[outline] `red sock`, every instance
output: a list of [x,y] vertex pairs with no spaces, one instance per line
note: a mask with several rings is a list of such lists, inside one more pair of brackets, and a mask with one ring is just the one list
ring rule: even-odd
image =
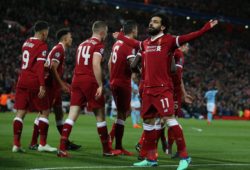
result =
[[111,149],[108,144],[109,141],[109,137],[107,127],[105,120],[104,122],[97,122],[97,129],[102,145],[104,154],[105,153],[106,153],[110,152],[110,148]]
[[157,134],[156,130],[144,130],[145,137],[143,141],[142,148],[142,153],[146,153],[146,156],[147,160],[156,161],[158,156],[157,151]]
[[116,123],[113,123],[112,128],[109,134],[111,140],[113,143],[113,140],[115,136]]
[[74,121],[70,120],[72,119],[67,119],[64,124],[63,126],[60,142],[60,150],[65,151],[67,147],[68,138],[69,138],[73,125],[74,125]]
[[182,127],[181,129],[180,125],[176,125],[171,127],[170,127],[173,132],[174,138],[176,142],[177,148],[177,152],[178,152],[180,157],[183,158],[189,157],[188,156],[188,152],[187,154],[185,140],[183,134]]
[[14,118],[13,127],[14,139],[13,144],[17,146],[18,147],[22,146],[21,145],[20,140],[22,132],[23,124],[23,122],[21,118],[16,117]]
[[174,144],[174,136],[172,128],[168,128],[168,144],[169,148],[172,148],[173,142]]
[[143,144],[143,141],[145,137],[145,135],[144,130],[143,132],[140,139],[138,143],[141,145]]
[[30,146],[36,145],[37,143],[37,142],[39,135],[39,128],[38,124],[39,126],[39,121],[37,117],[34,122],[33,131],[32,138],[32,142],[31,140]]
[[49,122],[47,118],[39,118],[39,123],[38,127],[39,125],[40,139],[40,145],[45,146],[47,143],[48,127],[49,129]]
[[116,126],[115,134],[116,142],[116,147],[114,148],[118,149],[122,149],[122,140],[124,132],[124,121],[119,119],[117,119]]
[[57,124],[57,129],[60,135],[62,135],[63,124],[64,124],[63,120],[60,120],[56,122]]

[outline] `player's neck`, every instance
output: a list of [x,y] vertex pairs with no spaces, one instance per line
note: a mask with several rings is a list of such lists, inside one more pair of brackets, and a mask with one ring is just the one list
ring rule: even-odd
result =
[[164,33],[163,32],[159,32],[157,35],[151,36],[151,41],[154,41],[160,37],[164,35]]
[[131,34],[126,34],[125,36],[130,38],[134,38],[135,37]]
[[43,41],[43,38],[41,34],[35,33],[34,38],[36,38],[42,41]]
[[100,35],[98,34],[93,33],[91,38],[95,38],[99,40],[100,41],[102,41],[102,39]]
[[63,46],[64,52],[66,50],[67,46],[65,42],[61,41],[58,43],[61,44]]

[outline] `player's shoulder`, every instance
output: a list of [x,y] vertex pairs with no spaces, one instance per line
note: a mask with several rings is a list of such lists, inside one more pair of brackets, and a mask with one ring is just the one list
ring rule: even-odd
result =
[[64,52],[64,47],[62,43],[59,43],[55,45],[52,50],[60,52]]
[[164,40],[170,41],[168,40],[173,40],[177,37],[176,36],[169,34],[164,34],[162,38]]

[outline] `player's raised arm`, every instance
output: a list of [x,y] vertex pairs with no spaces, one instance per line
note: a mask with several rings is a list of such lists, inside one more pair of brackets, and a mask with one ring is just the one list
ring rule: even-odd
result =
[[103,87],[102,80],[102,74],[101,65],[102,57],[100,53],[95,52],[93,55],[93,69],[94,75],[97,81],[99,87],[98,88],[96,94],[96,98],[99,98],[102,94]]
[[131,38],[127,38],[126,35],[125,37],[123,32],[115,32],[114,34],[113,32],[113,37],[116,39],[121,40],[126,44],[137,50],[141,50],[142,48],[142,42]]
[[190,41],[195,39],[199,37],[211,29],[218,24],[218,20],[211,20],[205,24],[200,30],[193,32],[190,33],[185,35],[181,35],[176,37],[176,44],[178,47],[182,45],[182,44]]

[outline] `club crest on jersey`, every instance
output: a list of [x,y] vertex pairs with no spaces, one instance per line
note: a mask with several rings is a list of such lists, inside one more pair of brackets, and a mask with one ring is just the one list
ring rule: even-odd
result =
[[55,54],[55,58],[56,56],[57,58],[60,56],[60,52],[56,52]]
[[156,51],[161,51],[161,46],[157,46]]
[[104,52],[104,48],[101,48],[100,51],[101,54],[105,53]]
[[45,49],[42,53],[42,57],[43,55],[45,57],[47,53],[47,51]]

